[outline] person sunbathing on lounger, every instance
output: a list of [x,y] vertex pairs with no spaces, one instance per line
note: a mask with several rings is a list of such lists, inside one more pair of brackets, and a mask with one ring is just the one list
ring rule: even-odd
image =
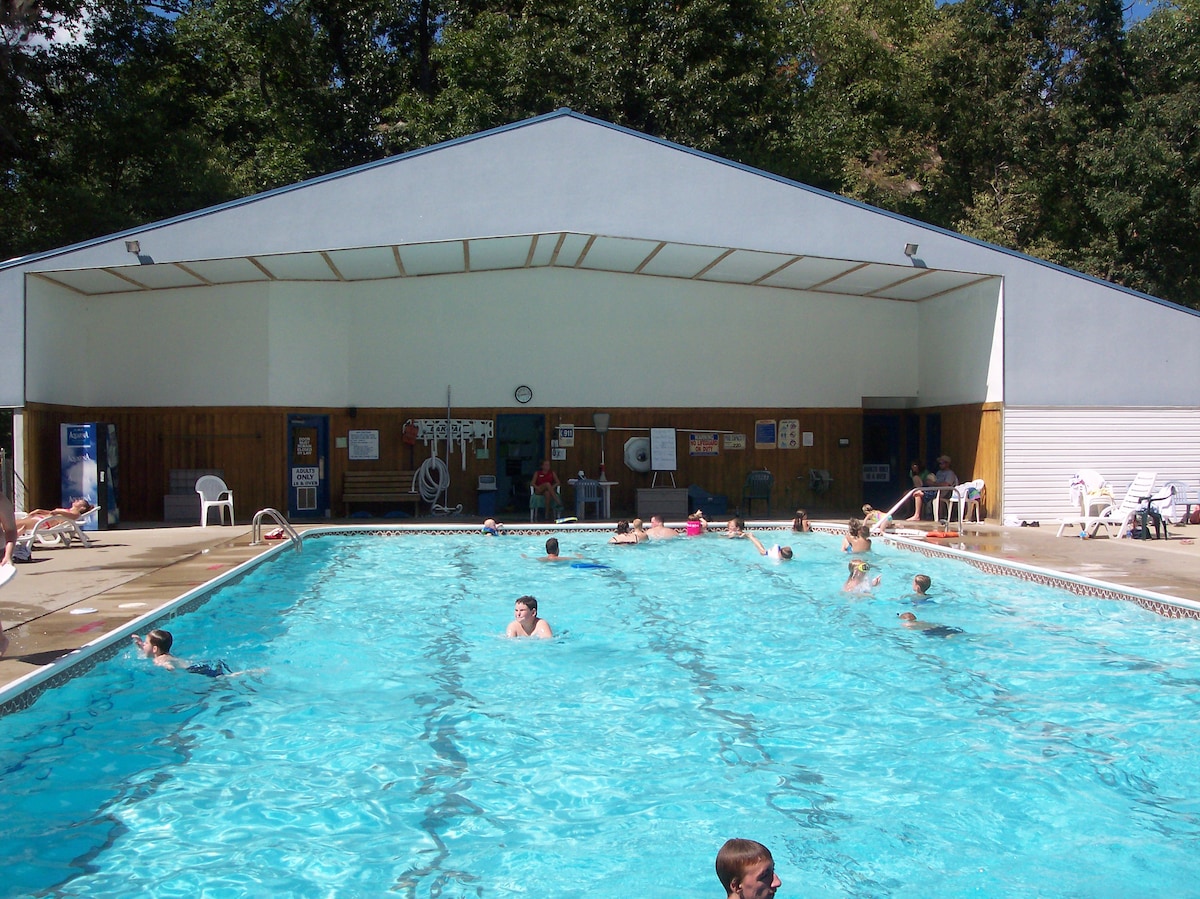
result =
[[93,509],[92,503],[84,499],[77,499],[67,508],[58,508],[53,510],[37,509],[31,511],[16,521],[19,533],[24,534],[31,533],[39,523],[48,519],[61,519],[77,521]]

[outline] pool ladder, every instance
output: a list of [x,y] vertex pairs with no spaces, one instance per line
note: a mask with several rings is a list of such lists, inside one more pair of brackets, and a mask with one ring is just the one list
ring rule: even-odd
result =
[[282,528],[294,545],[297,552],[302,551],[302,541],[299,534],[280,512],[273,508],[265,508],[258,511],[252,519],[252,537],[250,545],[254,546],[262,543],[262,520],[264,516],[269,517]]

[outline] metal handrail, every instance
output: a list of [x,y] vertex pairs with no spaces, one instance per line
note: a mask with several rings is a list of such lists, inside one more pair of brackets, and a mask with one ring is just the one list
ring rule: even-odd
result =
[[[954,491],[957,485],[929,485],[920,487],[914,487],[904,494],[901,498],[887,513],[883,518],[872,527],[872,533],[878,534],[882,532],[886,522],[895,521],[893,517],[896,511],[915,495],[928,490],[935,490],[939,492]],[[962,532],[962,504],[959,504],[959,531]],[[950,519],[946,519],[949,525]]]
[[298,552],[302,551],[302,541],[298,533],[294,528],[279,511],[273,508],[265,508],[258,511],[254,516],[252,522],[252,532],[251,547],[263,543],[261,531],[263,516],[270,516],[286,533]]

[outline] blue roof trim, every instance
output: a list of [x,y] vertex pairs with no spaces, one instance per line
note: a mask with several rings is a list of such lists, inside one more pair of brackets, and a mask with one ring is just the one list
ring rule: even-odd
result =
[[197,219],[314,185],[328,182],[456,146],[559,118],[571,118],[713,162],[867,212],[882,216],[1016,259],[1031,263],[1172,309],[1200,317],[1200,311],[1001,246],[992,244],[827,191],[763,170],[562,107],[551,112],[338,171],[203,209],[59,248],[0,263],[0,271],[113,241],[137,236],[157,228]]

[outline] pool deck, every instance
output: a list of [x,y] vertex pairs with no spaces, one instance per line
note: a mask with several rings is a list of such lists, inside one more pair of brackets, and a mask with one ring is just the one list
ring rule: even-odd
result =
[[[250,526],[225,527],[139,527],[93,533],[93,547],[37,548],[32,562],[18,565],[18,575],[0,591],[0,618],[12,643],[0,663],[0,688],[159,607],[274,547],[274,542],[252,547]],[[1100,538],[1083,541],[1075,536],[1056,538],[1057,523],[1044,523],[1037,529],[968,524],[952,546],[1003,560],[1112,583],[1120,586],[1200,602],[1200,527],[1172,527],[1170,540],[1135,541]],[[472,519],[438,519],[439,523],[472,524]],[[345,524],[359,526],[366,523],[358,520]],[[847,519],[830,518],[839,525]],[[570,535],[563,538],[568,550]]]

